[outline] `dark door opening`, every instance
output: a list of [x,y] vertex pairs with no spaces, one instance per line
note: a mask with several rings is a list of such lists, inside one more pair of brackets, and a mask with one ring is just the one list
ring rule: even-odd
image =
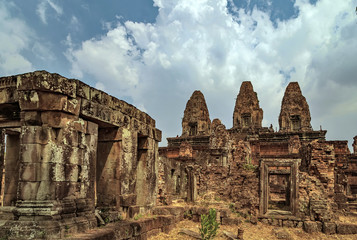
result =
[[268,209],[270,210],[291,211],[290,206],[290,174],[269,174],[269,196]]
[[17,191],[19,176],[19,163],[20,141],[20,131],[5,130],[5,132],[2,145],[4,146],[3,148],[1,160],[2,160],[1,176],[0,197],[0,206],[14,206],[16,202],[17,198]]

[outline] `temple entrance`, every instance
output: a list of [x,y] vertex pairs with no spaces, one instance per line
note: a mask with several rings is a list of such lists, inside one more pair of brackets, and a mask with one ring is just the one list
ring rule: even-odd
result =
[[299,159],[262,159],[260,163],[260,207],[259,211],[260,215],[282,214],[283,215],[297,215],[298,199],[298,184],[297,179],[298,171],[298,167],[301,160]]

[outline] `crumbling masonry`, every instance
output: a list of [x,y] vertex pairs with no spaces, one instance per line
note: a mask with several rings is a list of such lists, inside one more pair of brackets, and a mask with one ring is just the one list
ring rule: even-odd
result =
[[[325,141],[326,130],[314,131],[310,125],[311,118],[308,104],[297,82],[291,82],[287,87],[282,102],[279,120],[279,131],[274,131],[272,127],[262,127],[263,111],[260,107],[257,95],[250,82],[243,82],[236,100],[233,116],[233,128],[227,129],[218,118],[211,122],[203,94],[199,91],[195,91],[186,106],[182,122],[183,132],[182,136],[168,139],[168,147],[160,148],[160,159],[159,204],[166,204],[178,199],[189,201],[197,201],[211,199],[222,199],[234,205],[233,211],[245,212],[263,222],[278,226],[303,227],[307,232],[322,231],[328,234],[337,233],[344,234],[357,232],[357,226],[348,226],[335,222],[337,212],[356,212],[357,182],[356,151],[351,155],[346,141]],[[221,218],[222,224],[228,221],[224,213]],[[198,132],[196,126],[207,126]],[[356,136],[353,147],[356,149]]]
[[0,210],[1,225],[0,235],[14,239],[51,237],[56,239],[63,238],[66,233],[80,232],[97,226],[95,208],[112,215],[107,217],[116,218],[154,206],[157,193],[157,176],[158,143],[161,139],[161,131],[155,128],[155,122],[150,116],[127,103],[74,79],[67,79],[57,74],[53,74],[43,71],[38,71],[20,75],[0,78],[0,177],[1,181]]
[[[342,234],[357,233],[357,225],[336,222],[338,213],[357,212],[357,137],[354,138],[353,153],[348,150],[347,141],[325,141],[326,130],[312,130],[309,106],[298,84],[294,81],[287,86],[282,102],[279,120],[279,131],[262,126],[263,112],[259,105],[258,96],[250,82],[242,82],[233,113],[233,128],[227,129],[218,118],[211,121],[204,96],[200,91],[195,91],[187,103],[182,122],[182,133],[180,137],[168,138],[168,146],[159,149],[158,144],[161,139],[161,131],[155,128],[155,120],[133,106],[76,80],[42,71],[0,78],[0,235],[10,239],[57,239],[69,237],[73,239],[115,239],[145,239],[162,231],[169,232],[176,222],[183,219],[185,208],[169,206],[173,201],[197,202],[218,199],[228,203],[231,212],[241,212],[250,216],[252,222],[259,221],[277,226],[302,227],[308,232],[321,231],[327,234],[337,233]],[[221,224],[237,223],[225,209],[217,209]],[[196,221],[205,210],[196,208],[190,212]],[[158,216],[134,221],[132,217],[148,213]],[[106,224],[102,229],[88,234],[88,230]]]

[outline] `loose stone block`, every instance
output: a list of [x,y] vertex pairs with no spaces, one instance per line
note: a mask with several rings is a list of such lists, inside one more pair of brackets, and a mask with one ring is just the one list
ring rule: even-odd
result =
[[322,227],[323,233],[328,234],[336,234],[337,230],[336,225],[336,223],[332,222],[324,222],[323,225],[323,229]]
[[303,226],[304,230],[308,233],[321,232],[322,229],[320,228],[320,224],[317,223],[319,222],[311,221],[304,221],[304,225]]
[[342,235],[349,234],[357,234],[357,224],[340,223],[336,223],[337,227],[337,234],[344,234]]

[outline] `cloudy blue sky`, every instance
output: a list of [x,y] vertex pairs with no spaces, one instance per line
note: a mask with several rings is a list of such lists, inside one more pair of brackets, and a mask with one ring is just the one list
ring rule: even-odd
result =
[[45,70],[58,73],[69,78],[76,78],[128,102],[147,112],[156,119],[157,127],[162,130],[164,138],[181,134],[181,121],[186,103],[193,91],[199,88],[205,96],[211,119],[220,118],[227,128],[231,128],[235,99],[242,81],[252,81],[264,112],[263,125],[278,127],[278,118],[282,97],[289,81],[298,81],[310,106],[313,129],[328,129],[327,140],[349,140],[349,146],[357,131],[357,18],[355,11],[357,0],[174,0],[0,0],[0,76],[11,75],[36,70]]

